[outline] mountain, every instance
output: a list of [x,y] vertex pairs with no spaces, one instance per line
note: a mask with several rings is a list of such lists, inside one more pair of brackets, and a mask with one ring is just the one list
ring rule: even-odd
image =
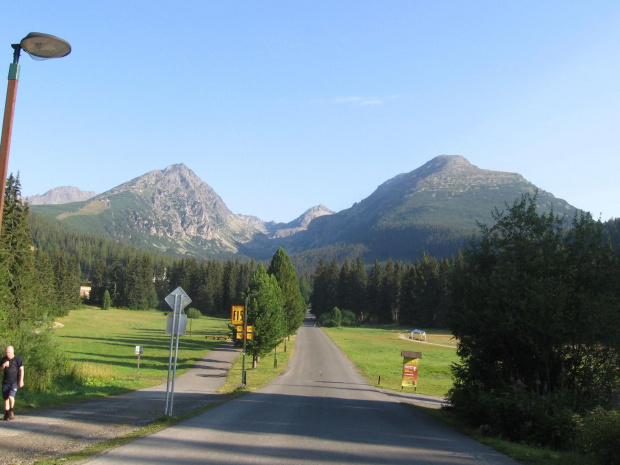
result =
[[289,242],[287,250],[293,253],[312,250],[315,255],[323,248],[331,248],[336,244],[360,245],[364,247],[366,260],[371,259],[385,260],[389,258],[407,260],[421,256],[424,251],[436,256],[445,256],[455,253],[471,235],[477,227],[477,222],[492,223],[491,213],[496,207],[501,210],[524,193],[538,192],[539,211],[553,211],[571,218],[577,210],[566,202],[536,187],[518,174],[479,169],[460,155],[442,155],[433,159],[414,171],[396,176],[381,185],[368,197],[350,208],[328,217],[316,218],[305,231]]
[[36,195],[24,198],[31,205],[60,204],[65,204],[67,203],[84,201],[96,195],[96,192],[86,191],[82,191],[76,187],[66,186],[54,188],[41,195]]
[[536,187],[517,174],[480,169],[459,155],[441,155],[412,172],[398,175],[379,186],[374,193],[348,209],[335,213],[321,205],[312,208],[290,223],[266,222],[256,217],[237,215],[231,212],[217,193],[183,164],[172,165],[162,171],[153,171],[85,201],[61,205],[34,205],[33,211],[57,219],[68,228],[84,233],[106,237],[151,250],[202,257],[244,256],[259,259],[270,258],[280,245],[290,254],[296,254],[298,261],[309,263],[324,259],[362,256],[367,263],[388,258],[413,261],[426,251],[436,256],[445,256],[456,253],[475,228],[477,221],[490,222],[494,207],[502,209],[506,203],[510,204],[524,193],[538,191],[540,209],[573,216],[576,210],[566,202]]

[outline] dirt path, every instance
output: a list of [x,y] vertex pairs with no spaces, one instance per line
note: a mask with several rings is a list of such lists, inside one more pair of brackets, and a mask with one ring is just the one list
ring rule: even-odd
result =
[[[93,444],[127,434],[165,415],[166,383],[154,387],[114,397],[91,401],[80,402],[42,409],[28,410],[17,412],[15,421],[0,421],[0,464],[31,464],[46,457],[55,457],[83,449]],[[228,342],[209,353],[185,374],[178,376],[175,382],[173,404],[173,415],[179,415],[213,402],[220,400],[223,396],[215,393],[225,382],[228,370],[239,353],[232,342]]]

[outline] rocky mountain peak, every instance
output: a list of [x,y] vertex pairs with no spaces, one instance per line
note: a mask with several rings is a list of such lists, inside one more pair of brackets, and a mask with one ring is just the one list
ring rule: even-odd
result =
[[25,200],[31,205],[41,205],[52,204],[54,205],[85,201],[95,196],[97,193],[90,191],[82,191],[76,187],[68,186],[60,186],[52,189],[41,195],[37,195],[26,197]]

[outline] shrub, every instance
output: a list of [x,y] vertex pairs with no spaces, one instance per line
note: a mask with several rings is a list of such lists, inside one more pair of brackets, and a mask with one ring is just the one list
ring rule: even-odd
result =
[[186,312],[188,318],[193,319],[197,319],[201,317],[202,315],[200,311],[194,308],[189,308]]
[[601,407],[596,407],[594,410],[582,416],[576,416],[575,421],[577,426],[576,445],[579,451],[585,454],[596,456],[603,464],[616,464],[620,463],[620,411],[616,410],[606,410]]
[[489,392],[478,392],[465,395],[463,391],[457,391],[458,401],[455,408],[461,416],[468,419],[471,425],[492,436],[499,436],[514,442],[524,442],[535,445],[544,444],[556,449],[566,449],[573,441],[576,428],[572,410],[565,405],[565,401],[561,394],[543,394],[526,390],[524,385],[517,381],[508,387],[495,389]]
[[14,345],[16,354],[22,358],[24,364],[25,388],[32,392],[41,392],[50,390],[58,379],[73,376],[74,367],[70,360],[62,351],[57,342],[53,340],[52,330],[48,328],[35,328],[28,324],[24,324],[6,338],[4,343]]
[[337,327],[341,326],[342,320],[342,314],[338,307],[334,307],[330,312],[322,314],[319,319],[319,323],[321,326],[332,327]]
[[357,325],[357,322],[355,313],[349,310],[343,310],[345,309],[341,310],[342,318],[342,323],[341,321],[342,326],[346,326],[348,327]]

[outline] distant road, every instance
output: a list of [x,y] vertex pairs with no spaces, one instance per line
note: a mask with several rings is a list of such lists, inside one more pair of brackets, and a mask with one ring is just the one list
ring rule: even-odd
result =
[[[341,465],[346,464],[435,465],[442,464],[473,465],[477,464],[516,465],[514,461],[448,428],[410,407],[396,402],[397,397],[383,394],[367,384],[344,355],[319,328],[308,322],[298,332],[293,356],[286,372],[265,388],[220,406],[192,419],[109,452],[88,462],[92,465],[130,464],[328,464]],[[261,363],[270,363],[268,356]],[[248,383],[252,379],[249,370]]]

